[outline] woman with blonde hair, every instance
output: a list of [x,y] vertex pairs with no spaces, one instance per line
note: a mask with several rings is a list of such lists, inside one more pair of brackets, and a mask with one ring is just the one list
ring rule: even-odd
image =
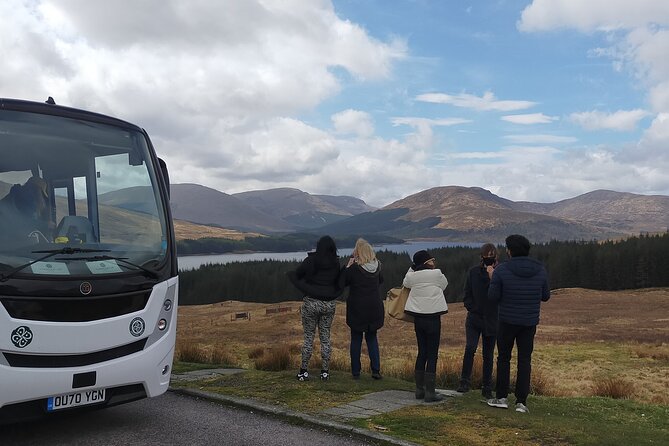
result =
[[384,309],[380,291],[380,285],[383,281],[380,264],[371,245],[365,240],[361,238],[356,241],[353,253],[341,275],[342,285],[349,286],[349,294],[347,302],[346,321],[351,330],[350,354],[351,360],[351,371],[354,379],[359,379],[361,371],[361,351],[363,335],[366,341],[373,379],[381,379],[380,368],[380,356],[377,333],[384,323]]

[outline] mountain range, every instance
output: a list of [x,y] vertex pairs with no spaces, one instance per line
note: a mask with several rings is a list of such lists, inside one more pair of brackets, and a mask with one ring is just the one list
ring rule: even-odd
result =
[[[383,235],[405,239],[439,239],[451,241],[473,242],[489,240],[500,241],[509,233],[523,233],[533,241],[597,239],[615,238],[643,234],[669,231],[669,195],[642,195],[604,190],[598,190],[554,203],[517,202],[500,197],[483,188],[452,186],[435,187],[400,199],[380,209],[375,209],[358,198],[347,196],[313,195],[296,189],[283,188],[228,194],[197,184],[172,184],[171,189],[171,206],[179,238],[217,237],[239,239],[250,235],[307,232],[336,235]],[[148,187],[134,187],[104,194],[100,198],[101,204],[124,211],[148,212],[142,208],[143,195],[152,193]],[[0,198],[8,192],[10,185],[0,182]]]
[[278,189],[262,190],[245,192],[232,195],[253,208],[292,225],[297,229],[308,228],[315,228],[340,221],[357,214],[375,210],[361,199],[347,196],[313,195],[297,189],[285,188],[276,188]]
[[334,235],[369,234],[373,233],[408,239],[439,239],[457,241],[501,240],[510,233],[522,233],[534,241],[595,239],[620,237],[647,232],[665,232],[669,227],[669,196],[657,195],[645,195],[599,190],[554,203],[514,202],[477,187],[444,186],[430,189],[408,196],[379,209],[373,209],[358,198],[314,195],[295,189],[285,188],[246,192],[230,195],[194,184],[172,184],[171,202],[175,218],[193,222],[246,231],[273,233],[312,231]]
[[172,184],[171,189],[171,202],[173,217],[180,220],[244,231],[267,233],[283,233],[309,230],[346,219],[357,214],[375,210],[358,198],[347,196],[313,195],[296,189],[284,188],[245,192],[231,195],[198,184]]

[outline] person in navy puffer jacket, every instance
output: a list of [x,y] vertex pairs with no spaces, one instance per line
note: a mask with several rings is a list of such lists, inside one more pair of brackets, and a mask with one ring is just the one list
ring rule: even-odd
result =
[[507,400],[510,376],[510,361],[514,342],[517,347],[517,369],[515,395],[516,399],[516,411],[527,413],[527,397],[529,392],[531,373],[531,358],[536,330],[539,320],[541,302],[549,301],[548,274],[542,263],[529,257],[530,243],[523,235],[510,235],[505,239],[507,253],[510,257],[509,261],[501,264],[494,270],[488,292],[488,299],[498,303],[498,318],[497,347],[498,351],[497,368],[496,398],[488,400],[488,405],[493,407],[508,408]]

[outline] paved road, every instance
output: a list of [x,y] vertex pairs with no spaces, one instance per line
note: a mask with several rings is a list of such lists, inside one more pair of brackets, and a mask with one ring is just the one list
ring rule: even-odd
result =
[[55,446],[85,445],[90,446],[102,445],[106,446],[149,445],[205,445],[210,446],[221,445],[230,446],[253,445],[277,446],[298,445],[348,446],[369,444],[360,439],[347,437],[306,426],[296,426],[277,419],[242,410],[227,407],[207,401],[169,392],[161,397],[143,400],[99,411],[86,412],[70,416],[8,426],[0,426],[0,446],[42,445]]

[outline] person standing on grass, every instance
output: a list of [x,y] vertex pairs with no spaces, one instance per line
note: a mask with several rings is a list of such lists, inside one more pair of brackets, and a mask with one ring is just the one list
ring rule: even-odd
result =
[[323,236],[318,240],[315,252],[310,252],[307,257],[295,271],[288,273],[289,280],[304,294],[303,303],[301,307],[301,315],[304,334],[304,340],[301,352],[301,366],[296,378],[300,381],[309,380],[308,365],[313,352],[313,346],[316,329],[318,329],[321,348],[322,366],[319,378],[324,381],[329,380],[329,363],[331,354],[330,331],[336,308],[336,298],[344,291],[339,285],[340,264],[334,240],[329,236]]
[[342,287],[349,286],[349,293],[346,309],[346,322],[351,330],[350,352],[351,364],[351,372],[354,379],[359,379],[361,371],[361,359],[360,361],[363,334],[366,341],[372,374],[372,378],[377,380],[382,378],[380,371],[380,356],[377,332],[383,325],[385,312],[380,292],[380,284],[384,282],[381,270],[381,264],[377,259],[372,246],[361,238],[356,241],[353,253],[340,277]]
[[488,289],[493,272],[498,263],[497,249],[494,244],[488,243],[481,246],[480,255],[480,263],[469,270],[467,274],[464,291],[464,305],[468,312],[465,324],[466,345],[463,357],[460,382],[456,392],[465,393],[471,389],[471,378],[474,358],[480,338],[482,345],[483,366],[482,395],[487,400],[492,398],[492,374],[498,315],[497,304],[488,299]]
[[441,315],[449,312],[443,291],[449,283],[446,278],[436,266],[435,259],[425,249],[415,253],[413,257],[413,263],[404,277],[403,286],[411,289],[405,307],[405,311],[414,317],[414,327],[416,335],[418,350],[415,366],[416,398],[422,399],[426,402],[434,402],[442,400],[443,396],[435,392],[436,378],[436,370],[441,331]]
[[531,358],[536,330],[539,320],[541,302],[549,301],[550,296],[547,271],[541,262],[528,257],[531,243],[523,235],[511,235],[506,238],[506,249],[510,259],[495,268],[491,280],[487,298],[498,305],[498,320],[497,343],[498,352],[497,369],[496,398],[488,400],[487,404],[493,407],[508,408],[507,400],[510,377],[510,362],[514,342],[517,347],[517,370],[515,391],[517,412],[528,413],[527,400],[529,392],[531,376]]

